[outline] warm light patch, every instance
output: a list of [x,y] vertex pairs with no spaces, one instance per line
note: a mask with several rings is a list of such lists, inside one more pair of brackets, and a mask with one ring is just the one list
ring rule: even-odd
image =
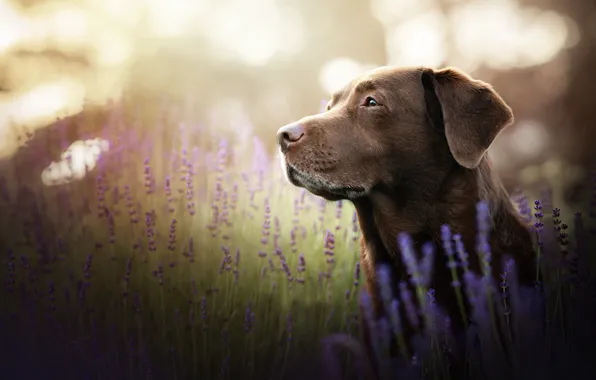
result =
[[205,32],[217,47],[219,53],[225,55],[233,54],[249,65],[260,66],[267,64],[279,50],[289,53],[296,52],[302,45],[303,41],[301,19],[293,10],[280,8],[271,0],[256,0],[251,2],[239,1],[231,1],[221,5],[215,5],[206,22]]
[[331,94],[342,88],[356,77],[373,67],[373,65],[364,65],[350,58],[342,57],[329,61],[321,68],[319,76],[319,81],[324,90],[329,94]]
[[52,161],[48,167],[42,171],[41,176],[42,183],[47,186],[56,186],[66,184],[74,181],[83,179],[87,173],[92,171],[96,166],[98,161],[102,154],[109,151],[109,142],[106,140],[96,138],[84,141],[80,140],[74,142],[69,147],[61,156],[61,160],[57,162]]
[[451,14],[451,26],[456,47],[462,54],[471,59],[480,60],[490,67],[502,69],[533,66],[548,62],[566,45],[568,21],[556,13],[549,11],[542,11],[532,8],[522,8],[515,2],[508,0],[498,0],[489,2],[476,0],[462,5]]
[[434,66],[438,66],[446,60],[446,44],[444,40],[446,31],[445,20],[445,16],[438,11],[424,13],[394,27],[387,34],[387,49],[390,65],[413,66],[417,65]]

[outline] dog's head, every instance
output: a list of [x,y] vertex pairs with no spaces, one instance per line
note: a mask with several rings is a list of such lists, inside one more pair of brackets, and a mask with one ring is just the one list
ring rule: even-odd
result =
[[427,176],[440,173],[447,165],[457,165],[469,169],[477,167],[496,136],[513,121],[512,111],[490,85],[476,80],[453,68],[438,70],[418,67],[404,68],[380,67],[354,80],[332,96],[325,112],[307,117],[279,129],[277,136],[281,151],[283,168],[291,183],[329,200],[354,199],[365,196],[378,186],[392,187],[416,179],[422,172]]

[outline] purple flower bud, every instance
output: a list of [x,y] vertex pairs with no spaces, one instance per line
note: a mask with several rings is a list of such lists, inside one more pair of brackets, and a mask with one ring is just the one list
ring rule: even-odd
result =
[[400,248],[401,254],[408,273],[411,276],[412,282],[415,286],[422,286],[422,278],[411,238],[407,233],[400,233],[398,236],[398,244]]
[[400,298],[404,305],[409,323],[416,328],[420,327],[419,326],[419,322],[418,313],[415,304],[414,305],[412,294],[408,288],[406,282],[403,281],[399,283]]
[[254,326],[254,317],[255,315],[251,308],[251,304],[249,302],[248,304],[245,313],[244,323],[244,327],[245,333],[249,333],[253,330]]

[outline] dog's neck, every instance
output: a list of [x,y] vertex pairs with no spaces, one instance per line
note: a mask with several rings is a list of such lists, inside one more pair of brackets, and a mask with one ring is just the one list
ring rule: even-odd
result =
[[[425,242],[433,242],[437,248],[441,247],[441,225],[448,224],[454,233],[460,234],[467,249],[473,249],[476,235],[476,203],[481,200],[488,200],[492,218],[508,218],[513,209],[502,185],[498,179],[494,178],[487,161],[483,160],[477,168],[470,170],[454,164],[445,170],[442,178],[418,178],[404,186],[387,187],[375,189],[366,197],[354,201],[369,262],[375,266],[381,263],[391,264],[400,259],[397,240],[398,234],[402,232],[409,233],[418,249]],[[509,231],[500,231],[507,236]],[[512,221],[506,225],[516,223]]]

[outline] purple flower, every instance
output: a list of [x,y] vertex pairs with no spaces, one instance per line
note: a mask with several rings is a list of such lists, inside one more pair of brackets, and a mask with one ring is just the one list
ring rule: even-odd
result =
[[141,309],[140,308],[140,298],[138,293],[134,293],[132,298],[133,300],[132,304],[133,310],[135,314],[140,314]]
[[83,272],[84,278],[88,280],[91,276],[91,267],[93,259],[93,255],[89,254],[85,262]]
[[362,316],[366,325],[368,326],[368,330],[370,335],[370,340],[373,346],[373,349],[378,355],[379,351],[378,342],[379,342],[373,306],[371,298],[367,291],[363,290],[360,293],[359,299],[362,310]]
[[423,285],[423,281],[415,254],[413,244],[410,236],[406,233],[401,232],[398,236],[398,244],[400,248],[401,254],[407,271],[411,278],[414,285],[418,287]]
[[520,191],[518,191],[518,194],[516,198],[515,196],[515,202],[518,206],[519,212],[525,222],[530,222],[532,218],[531,213],[532,215],[532,213],[529,202],[526,196]]
[[477,237],[477,250],[481,260],[483,276],[490,277],[491,255],[491,251],[489,237],[491,222],[489,204],[485,201],[480,201],[477,205],[477,230],[478,228]]
[[264,221],[262,227],[262,233],[261,244],[264,246],[268,245],[270,232],[271,224],[271,210],[269,204],[269,200],[267,196],[264,201],[265,206],[264,209]]
[[377,271],[378,282],[380,287],[380,294],[386,308],[388,308],[390,304],[393,297],[391,286],[391,274],[389,266],[385,265],[380,265]]
[[400,314],[399,309],[400,304],[398,300],[399,299],[393,299],[389,308],[389,315],[392,327],[395,334],[402,334],[402,326]]
[[177,219],[173,218],[170,225],[169,234],[168,246],[168,250],[173,251],[175,251],[176,247],[176,231]]
[[304,254],[301,253],[299,256],[298,261],[298,265],[297,272],[300,273],[304,272],[306,269],[306,263],[305,259]]
[[437,309],[435,293],[435,289],[431,288],[427,292],[427,301],[426,305],[428,310],[425,314],[427,316],[427,320],[430,322],[426,328],[430,334],[436,334],[436,325],[435,327],[437,316]]
[[286,319],[286,336],[287,342],[288,344],[292,341],[293,333],[293,323],[292,314],[290,313],[288,313]]
[[233,260],[229,250],[227,246],[221,245],[221,249],[224,254],[224,256],[221,262],[219,270],[219,274],[222,274],[224,270],[226,271],[230,271],[232,270],[232,266]]
[[543,215],[542,208],[542,204],[540,200],[535,200],[534,203],[534,208],[535,212],[534,215],[535,219],[534,226],[536,233],[539,235],[544,226],[543,221],[544,213]]
[[201,300],[200,306],[201,318],[203,325],[203,330],[207,330],[208,326],[207,325],[207,300],[205,296],[203,296]]
[[153,193],[154,184],[154,180],[152,176],[150,164],[149,166],[149,158],[145,158],[143,162],[144,168],[144,184],[147,196]]
[[358,239],[359,225],[358,220],[357,213],[358,212],[354,211],[352,217],[352,223],[353,241],[359,240]]
[[279,255],[280,259],[281,266],[288,279],[289,282],[292,282],[293,279],[292,276],[290,269],[286,261],[286,259],[284,255],[280,253]]
[[463,243],[462,238],[460,234],[453,234],[453,239],[455,243],[456,251],[458,255],[458,257],[461,263],[461,267],[465,270],[463,271],[468,271],[469,269],[468,255]]
[[244,322],[244,327],[245,333],[249,333],[253,330],[254,326],[254,317],[255,315],[251,308],[251,306],[250,302],[249,302],[246,308]]
[[190,237],[189,240],[188,248],[188,252],[184,254],[188,257],[188,258],[191,263],[195,262],[194,261],[195,252],[194,251],[194,241],[192,237]]
[[400,297],[402,302],[405,308],[407,317],[409,322],[413,327],[418,328],[419,324],[418,312],[414,303],[413,300],[412,294],[408,288],[407,283],[403,281],[399,282],[399,287]]
[[290,231],[290,243],[289,243],[292,248],[292,252],[296,252],[297,251],[296,244],[296,235],[295,228],[292,228]]
[[152,272],[153,276],[157,278],[158,278],[160,287],[161,286],[163,286],[163,266],[160,262],[160,264],[158,264],[158,268]]
[[154,253],[157,249],[156,242],[156,235],[154,227],[155,227],[155,223],[154,212],[149,212],[145,214],[146,234],[148,241],[148,250]]
[[115,222],[113,214],[106,208],[107,219],[108,225],[108,236],[109,234],[108,240],[110,244],[115,244]]
[[[343,202],[344,201],[340,200],[336,202],[336,218],[338,221],[341,220],[343,204]],[[336,226],[336,230],[342,229],[338,222],[338,225]]]
[[7,257],[8,255],[7,264],[7,273],[8,271],[6,282],[6,286],[9,293],[11,293],[14,291],[14,287],[16,282],[15,277],[15,259],[16,259],[12,249],[9,248],[7,251]]
[[435,251],[434,247],[432,243],[428,242],[422,246],[422,250],[423,256],[420,264],[420,268],[421,276],[422,286],[428,287],[432,279],[432,275],[433,267],[434,263]]
[[123,278],[124,282],[128,284],[130,280],[130,277],[132,269],[132,256],[130,256],[127,261],[126,264],[125,270],[125,274]]

